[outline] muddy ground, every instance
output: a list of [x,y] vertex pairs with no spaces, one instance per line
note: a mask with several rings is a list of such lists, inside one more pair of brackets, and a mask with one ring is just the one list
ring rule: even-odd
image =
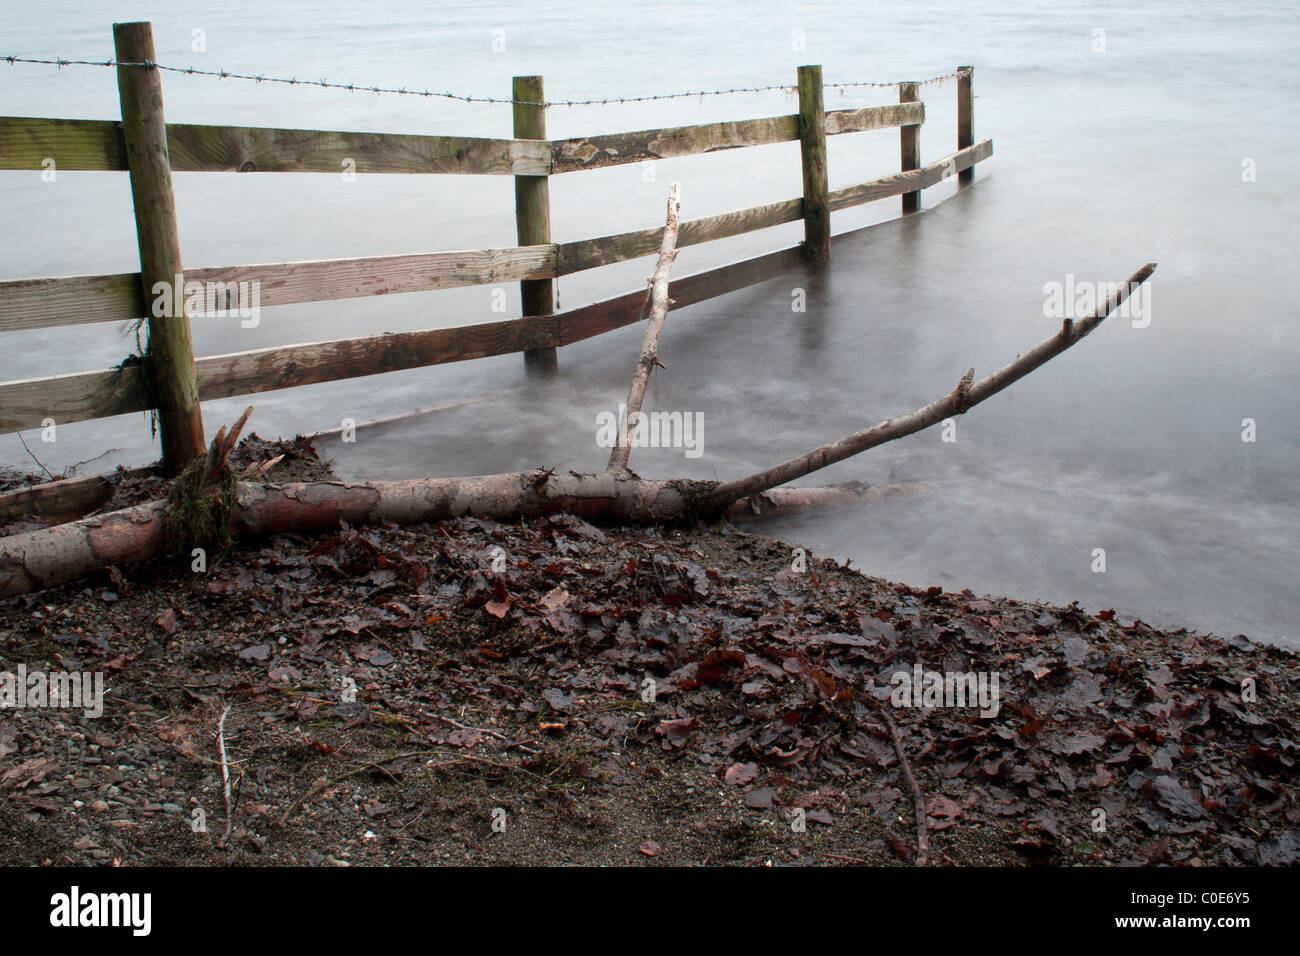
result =
[[[197,865],[572,864],[904,865],[915,862],[918,844],[914,799],[883,717],[891,717],[925,803],[931,864],[1293,865],[1300,853],[1296,728],[1297,656],[1238,638],[1159,630],[1114,614],[897,585],[725,525],[698,529],[599,528],[564,517],[506,525],[475,519],[243,541],[196,572],[188,553],[0,604],[0,672],[89,671],[107,676],[102,717],[55,707],[0,709],[0,862],[7,864]],[[895,706],[891,677],[922,670],[998,677],[997,713],[981,716],[980,706]],[[328,476],[309,444],[251,442],[241,448],[244,463],[287,452],[268,479]],[[166,493],[158,478],[123,479],[114,505]],[[222,743],[232,791],[228,814],[222,785]]]

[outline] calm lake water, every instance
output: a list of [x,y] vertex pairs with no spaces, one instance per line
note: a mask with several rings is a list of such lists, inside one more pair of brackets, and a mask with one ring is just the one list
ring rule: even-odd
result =
[[[644,476],[736,477],[946,394],[970,365],[983,376],[1052,332],[1060,322],[1043,314],[1046,282],[1122,280],[1147,260],[1158,260],[1148,328],[1114,318],[1084,343],[961,419],[951,444],[935,428],[833,467],[819,481],[915,482],[913,494],[768,523],[762,529],[894,580],[1117,609],[1121,615],[1299,646],[1300,321],[1293,287],[1297,210],[1291,165],[1299,151],[1300,16],[1294,3],[751,3],[544,3],[411,5],[392,3],[44,3],[0,12],[0,55],[110,58],[114,19],[152,19],[161,63],[508,97],[511,75],[541,73],[554,100],[791,83],[798,63],[823,63],[826,81],[921,79],[975,64],[977,139],[993,137],[997,151],[960,195],[947,183],[925,192],[925,214],[899,222],[897,198],[834,214],[835,232],[883,223],[837,243],[830,272],[793,271],[761,285],[671,314],[650,399],[654,407],[704,414],[704,456],[657,448],[634,451],[633,464]],[[596,445],[596,415],[623,400],[642,331],[633,327],[561,350],[557,379],[529,381],[517,355],[259,395],[251,427],[264,437],[322,430],[472,398],[478,401],[329,446],[341,474],[365,478],[497,472],[542,465],[595,470],[608,454]],[[507,177],[177,174],[176,185],[185,263],[192,267],[514,245],[513,188]],[[561,242],[661,224],[668,182],[681,180],[686,219],[795,196],[801,191],[796,143],[657,163],[653,182],[635,165],[552,179],[553,235]],[[1,172],[4,278],[138,270],[126,174]],[[167,118],[177,122],[509,136],[510,107],[164,75]],[[501,319],[489,287],[265,309],[255,329],[231,319],[195,319],[198,354]],[[792,99],[776,93],[550,110],[549,133],[564,136],[793,113]],[[112,70],[0,64],[0,114],[113,119],[119,112]],[[2,380],[114,366],[135,346],[122,327],[102,325],[3,335]],[[25,437],[51,469],[99,456],[83,473],[156,456],[143,415],[61,426],[54,446]],[[897,169],[896,131],[833,137],[829,160],[832,189]],[[795,224],[682,251],[676,276],[795,244],[803,233]],[[563,308],[641,287],[651,259],[561,279]],[[955,148],[955,83],[924,87],[923,160],[930,162]],[[893,89],[828,92],[828,107],[893,102]],[[248,404],[234,398],[204,405],[209,432]],[[0,436],[0,464],[31,464],[16,436]],[[518,312],[517,285],[506,286],[507,317]],[[792,312],[794,289],[805,290],[807,312]],[[1105,548],[1106,572],[1094,572],[1094,549]],[[1241,440],[1248,417],[1258,440]]]

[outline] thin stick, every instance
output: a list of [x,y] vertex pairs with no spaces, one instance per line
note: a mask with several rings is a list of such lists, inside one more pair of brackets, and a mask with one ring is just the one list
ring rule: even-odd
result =
[[462,730],[481,733],[491,736],[508,744],[507,749],[516,748],[526,753],[535,754],[540,753],[537,749],[526,746],[526,740],[516,742],[506,735],[490,729],[472,727],[441,715],[425,712],[430,716]]
[[33,453],[20,432],[16,432],[24,448],[32,459],[52,481],[56,478],[49,470]]
[[668,312],[669,272],[677,254],[676,246],[680,208],[680,183],[672,183],[670,189],[667,210],[667,219],[658,260],[650,281],[650,313],[642,347],[629,389],[625,418],[621,421],[616,443],[605,471],[616,474],[626,474],[630,448],[630,437],[640,415],[650,371],[655,367],[664,367],[658,355],[659,342]]
[[224,724],[229,711],[228,706],[223,709],[218,722],[218,747],[220,756],[226,815],[226,827],[223,835],[216,845],[218,849],[224,849],[228,843],[233,829],[233,812],[229,772],[224,737]]
[[914,864],[919,867],[926,866],[928,859],[928,835],[926,825],[927,810],[923,795],[913,774],[898,730],[884,705],[872,693],[865,695],[875,704],[889,733],[905,779],[912,793],[915,808],[918,856]]
[[1066,319],[1059,332],[984,379],[974,383],[972,368],[949,395],[900,418],[889,420],[742,479],[721,484],[711,494],[709,504],[717,508],[785,483],[889,441],[917,432],[948,417],[961,414],[1012,384],[1081,340],[1115,310],[1156,268],[1156,263],[1149,263],[1136,272],[1091,315],[1079,321]]

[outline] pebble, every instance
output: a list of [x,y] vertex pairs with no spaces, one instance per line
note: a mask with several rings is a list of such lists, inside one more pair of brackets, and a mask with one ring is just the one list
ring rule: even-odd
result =
[[162,808],[166,813],[177,814],[182,813],[183,811],[182,807],[174,803],[168,803],[162,804]]
[[101,813],[108,811],[108,803],[101,799],[98,799],[93,801],[90,805],[92,812]]

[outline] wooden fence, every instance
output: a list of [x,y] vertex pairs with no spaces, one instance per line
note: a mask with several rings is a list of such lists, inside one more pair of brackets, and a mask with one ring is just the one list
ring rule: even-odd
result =
[[[905,213],[920,209],[920,191],[954,175],[969,183],[974,164],[992,155],[992,141],[973,142],[972,68],[958,68],[958,150],[922,166],[918,132],[926,114],[914,83],[900,84],[898,104],[825,111],[820,66],[798,69],[798,114],[547,141],[542,77],[514,78],[514,139],[503,139],[171,124],[164,121],[160,74],[154,66],[117,66],[122,121],[0,117],[0,168],[38,170],[51,157],[59,169],[130,172],[142,267],[138,273],[0,281],[0,331],[143,319],[149,323],[148,353],[112,368],[0,383],[0,433],[155,409],[168,473],[204,450],[199,401],[517,352],[536,368],[554,369],[555,349],[640,320],[644,290],[554,314],[552,279],[657,252],[662,227],[560,244],[550,241],[548,177],[621,164],[798,140],[803,164],[803,196],[681,223],[678,246],[688,246],[803,219],[806,237],[802,245],[672,281],[671,294],[678,308],[760,282],[803,258],[824,264],[830,257],[830,212],[898,195]],[[514,175],[518,247],[192,269],[182,268],[171,171],[342,172],[350,162],[358,172]],[[192,356],[188,315],[155,315],[155,283],[173,284],[179,274],[184,282],[219,283],[229,292],[226,308],[247,307],[236,298],[254,282],[264,306],[519,281],[522,294],[521,318],[454,328],[368,336],[202,357]],[[891,128],[900,129],[901,172],[833,190],[827,187],[826,136]],[[118,63],[154,63],[153,40],[148,22],[113,26]]]

